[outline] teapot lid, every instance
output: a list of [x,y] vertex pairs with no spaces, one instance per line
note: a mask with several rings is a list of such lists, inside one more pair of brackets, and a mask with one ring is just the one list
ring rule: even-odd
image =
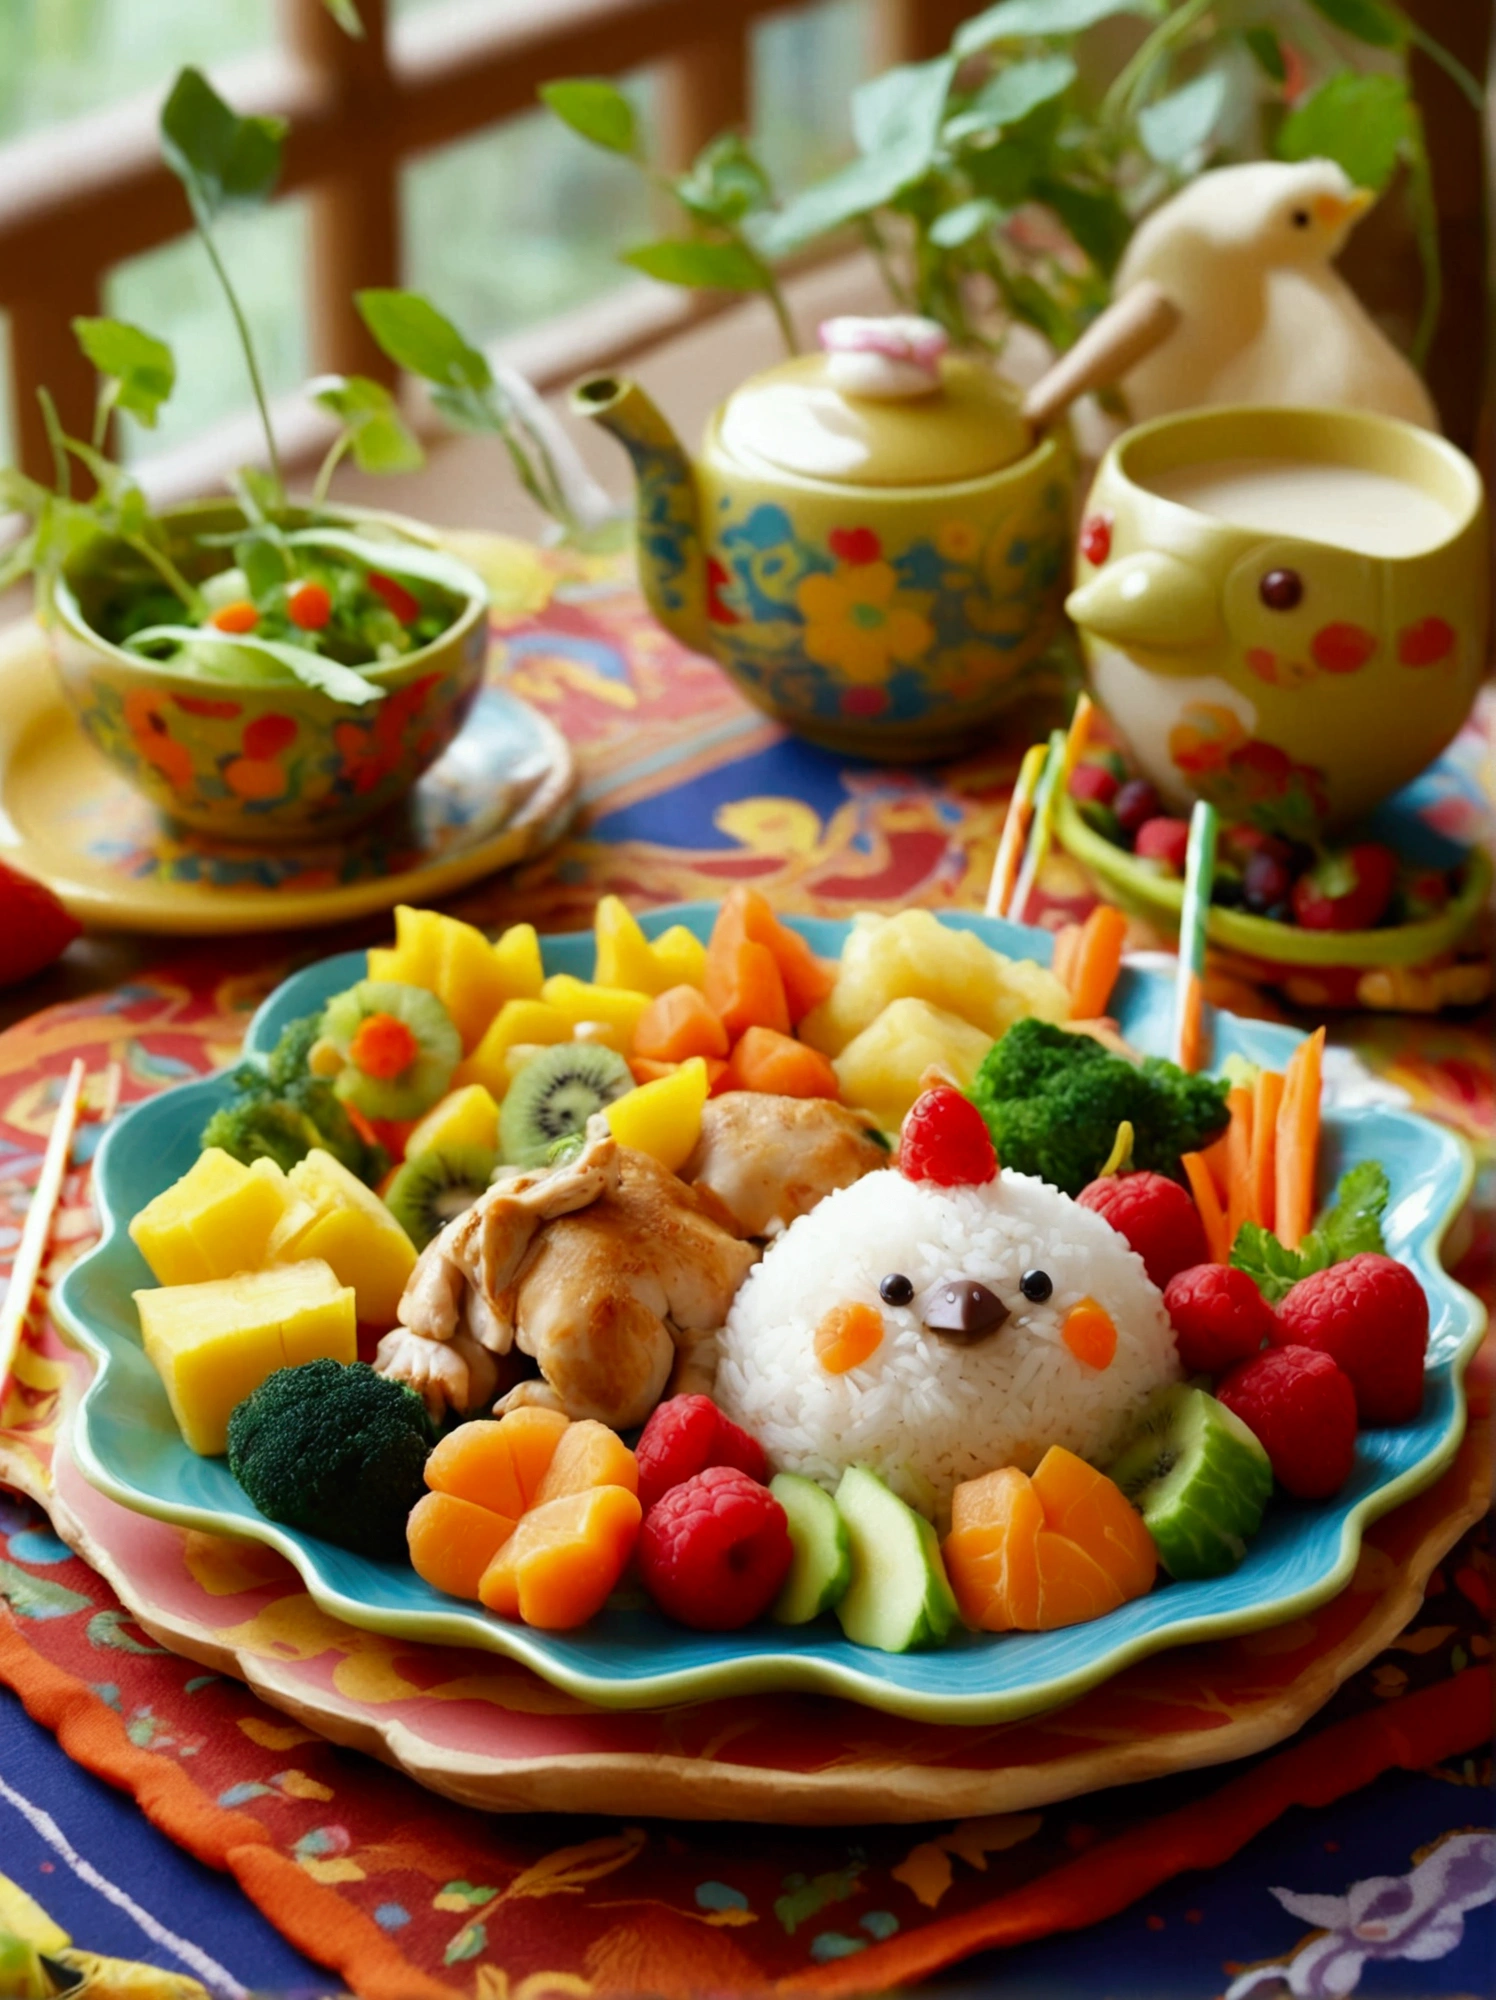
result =
[[820,329],[822,352],[794,358],[752,378],[729,398],[719,420],[720,445],[735,460],[825,483],[891,487],[944,485],[981,478],[1013,463],[1031,449],[1032,437],[1019,409],[1020,393],[982,363],[946,355],[946,332],[932,321],[912,316],[829,319]]

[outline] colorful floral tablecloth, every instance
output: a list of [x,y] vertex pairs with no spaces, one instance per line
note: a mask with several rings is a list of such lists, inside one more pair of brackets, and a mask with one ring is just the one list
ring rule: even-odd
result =
[[[93,1897],[115,1927],[135,1925],[132,1955],[189,1968],[218,1991],[314,1978],[313,1960],[366,1996],[525,2000],[634,1993],[856,1992],[916,1981],[988,1947],[1005,1949],[966,1973],[995,1991],[1193,1994],[1270,1990],[1279,1970],[1298,1994],[1486,1991],[1496,1870],[1489,1791],[1491,1561],[1483,1529],[1470,1530],[1436,1565],[1407,1631],[1346,1681],[1299,1737],[1246,1761],[1040,1807],[914,1826],[815,1829],[480,1814],[438,1799],[371,1761],[336,1748],[227,1677],[162,1651],[26,1499],[0,1497],[0,1676],[73,1761],[33,1752],[37,1797],[14,1779],[30,1726],[0,1710],[0,1864],[42,1900]],[[508,681],[562,728],[583,761],[583,816],[555,852],[449,906],[488,926],[522,915],[551,930],[584,924],[605,889],[641,904],[707,895],[750,879],[790,910],[979,905],[1022,739],[939,772],[856,767],[782,736],[655,627],[613,569],[488,546],[509,609],[497,622]],[[39,1015],[0,1038],[0,1253],[15,1241],[61,1075],[74,1048],[121,1062],[126,1102],[231,1056],[250,1008],[294,963],[380,934],[374,924],[313,939],[173,947],[132,986]],[[1347,1021],[1339,1031],[1377,1072],[1466,1133],[1481,1154],[1481,1196],[1460,1248],[1464,1280],[1493,1295],[1491,1053],[1487,1022]],[[39,1313],[0,1412],[0,1447],[40,1493],[67,1367]],[[130,1820],[98,1806],[87,1771],[121,1789],[170,1840],[146,1877],[127,1855]],[[89,1241],[85,1131],[54,1239],[51,1278]],[[1479,729],[1458,747],[1445,795],[1473,831],[1482,811]],[[1041,880],[1042,921],[1059,922],[1090,900],[1074,864],[1055,855]],[[225,1872],[289,1942],[270,1946],[199,1864]],[[1482,1430],[1465,1448],[1463,1503],[1489,1441]],[[1409,1557],[1388,1523],[1387,1584]],[[232,1591],[230,1550],[200,1573]]]

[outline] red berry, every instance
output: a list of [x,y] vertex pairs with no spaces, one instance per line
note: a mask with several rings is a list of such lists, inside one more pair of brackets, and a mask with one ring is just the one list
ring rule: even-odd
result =
[[645,1424],[635,1449],[638,1472],[638,1498],[647,1514],[665,1493],[711,1466],[731,1466],[760,1484],[768,1482],[768,1465],[759,1443],[724,1415],[707,1395],[679,1395],[659,1404]]
[[1245,1271],[1221,1264],[1203,1263],[1182,1270],[1170,1279],[1165,1289],[1165,1305],[1175,1330],[1180,1360],[1187,1371],[1218,1374],[1258,1352],[1276,1333],[1276,1320],[1271,1306]]
[[1098,567],[1106,562],[1111,550],[1114,521],[1112,515],[1106,512],[1096,512],[1083,522],[1079,538],[1080,553],[1090,565]]
[[1134,836],[1145,822],[1160,814],[1160,801],[1156,789],[1146,779],[1132,779],[1120,787],[1111,803],[1119,824],[1125,833]]
[[928,1180],[938,1185],[985,1184],[993,1179],[999,1166],[991,1137],[982,1115],[963,1093],[950,1086],[939,1086],[923,1093],[909,1110],[901,1129],[898,1164],[905,1177],[913,1181]]
[[367,577],[368,585],[402,624],[411,624],[419,615],[421,606],[418,599],[399,581],[381,572],[370,570]]
[[1162,862],[1180,874],[1184,873],[1189,840],[1189,822],[1178,818],[1162,816],[1147,820],[1136,830],[1134,852],[1140,857]]
[[1280,838],[1247,822],[1240,822],[1226,828],[1221,834],[1220,845],[1223,856],[1244,868],[1254,854],[1264,853],[1286,862],[1292,853],[1289,844]]
[[1096,762],[1081,762],[1076,765],[1069,778],[1068,789],[1070,796],[1084,803],[1110,804],[1119,790],[1119,780],[1106,765]]
[[1320,930],[1343,931],[1373,928],[1385,913],[1395,887],[1397,860],[1390,850],[1377,843],[1364,843],[1332,855],[1297,879],[1292,892],[1293,915],[1301,927]]
[[706,1469],[672,1489],[645,1515],[637,1547],[641,1580],[658,1607],[680,1622],[701,1631],[727,1631],[744,1626],[763,1612],[778,1593],[793,1558],[785,1511],[768,1490],[735,1468],[721,1465]]
[[1277,1340],[1323,1351],[1333,1357],[1352,1382],[1360,1421],[1367,1426],[1397,1425],[1417,1418],[1422,1404],[1429,1319],[1427,1298],[1414,1273],[1390,1257],[1365,1253],[1299,1280],[1279,1304]]
[[1329,1355],[1302,1345],[1274,1347],[1241,1363],[1219,1384],[1216,1397],[1254,1432],[1268,1454],[1276,1480],[1289,1493],[1306,1500],[1325,1499],[1341,1489],[1353,1466],[1357,1423],[1355,1394],[1348,1377]]
[[1147,1275],[1161,1291],[1178,1272],[1207,1261],[1209,1253],[1204,1228],[1193,1200],[1181,1185],[1155,1172],[1138,1172],[1103,1177],[1090,1183],[1077,1198],[1080,1204],[1102,1215],[1143,1259]]
[[308,581],[295,586],[287,597],[287,613],[292,623],[305,630],[321,630],[330,622],[332,611],[331,597],[324,585],[314,581]]
[[28,978],[55,962],[83,929],[48,887],[0,862],[0,986],[10,986]]

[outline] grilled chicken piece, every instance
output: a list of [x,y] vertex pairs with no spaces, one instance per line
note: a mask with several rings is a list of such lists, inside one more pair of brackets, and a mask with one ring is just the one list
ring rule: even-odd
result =
[[700,1141],[681,1174],[699,1192],[711,1196],[744,1236],[771,1238],[827,1195],[890,1163],[889,1151],[872,1136],[868,1119],[835,1102],[733,1090],[708,1101],[703,1111]]

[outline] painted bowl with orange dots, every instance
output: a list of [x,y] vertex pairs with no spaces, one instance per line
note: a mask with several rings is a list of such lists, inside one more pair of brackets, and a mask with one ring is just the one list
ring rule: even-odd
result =
[[[381,663],[353,668],[327,652],[326,686],[313,686],[284,663],[258,632],[248,644],[232,599],[195,633],[183,624],[185,609],[139,549],[118,538],[98,535],[71,554],[51,588],[45,623],[64,691],[87,735],[133,786],[171,819],[216,838],[259,845],[337,835],[400,801],[460,730],[482,684],[487,644],[487,589],[477,574],[438,548],[431,531],[392,515],[290,510],[282,523],[292,570],[300,559],[326,575],[329,561],[353,573],[388,613],[389,644],[407,647]],[[236,562],[234,539],[245,531],[245,515],[235,504],[212,502],[162,511],[169,564],[213,601],[215,580]],[[142,627],[185,633],[171,657],[157,660],[142,650]],[[304,618],[323,616],[319,584],[310,587]],[[442,629],[421,644],[422,622]],[[253,604],[243,604],[245,626],[253,620]]]

